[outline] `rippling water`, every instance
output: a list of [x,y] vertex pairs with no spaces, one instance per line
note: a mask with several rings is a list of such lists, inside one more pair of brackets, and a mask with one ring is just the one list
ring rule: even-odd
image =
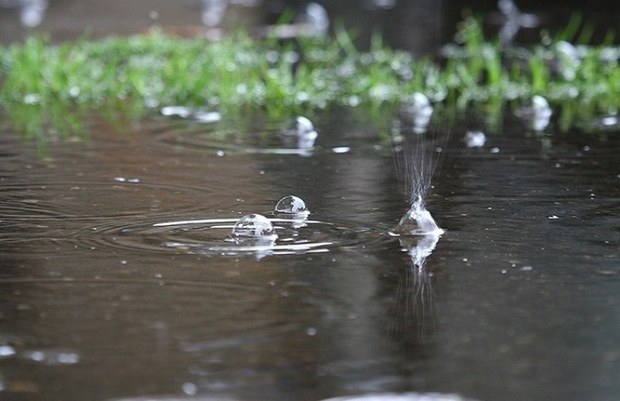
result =
[[[305,148],[279,133],[286,121],[239,124],[225,120],[209,125],[154,116],[121,131],[94,120],[88,141],[48,144],[43,151],[2,127],[0,149],[0,399],[53,400],[172,399],[309,400],[380,393],[383,399],[438,400],[612,400],[620,396],[620,321],[619,219],[620,201],[619,133],[537,136],[515,123],[503,135],[488,134],[483,148],[468,148],[461,142],[466,130],[453,126],[427,204],[444,233],[440,239],[403,241],[388,234],[408,207],[390,155],[388,126],[336,112],[314,120],[319,136]],[[241,246],[227,239],[237,218],[255,212],[271,218],[279,236],[269,247]],[[290,193],[301,197],[312,212],[302,224],[280,219],[272,213],[277,200]]]

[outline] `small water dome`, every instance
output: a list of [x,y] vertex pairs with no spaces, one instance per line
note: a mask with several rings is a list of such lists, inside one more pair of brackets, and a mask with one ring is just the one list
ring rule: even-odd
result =
[[439,227],[430,213],[424,205],[422,201],[416,201],[400,220],[397,226],[394,228],[393,233],[400,235],[434,235],[439,236],[445,232]]
[[242,217],[236,222],[232,229],[231,236],[236,239],[249,239],[272,238],[276,238],[277,236],[275,228],[269,219],[259,214],[250,214]]
[[284,197],[278,201],[275,207],[274,213],[280,215],[306,216],[311,212],[307,208],[305,202],[300,198],[293,195],[289,195]]

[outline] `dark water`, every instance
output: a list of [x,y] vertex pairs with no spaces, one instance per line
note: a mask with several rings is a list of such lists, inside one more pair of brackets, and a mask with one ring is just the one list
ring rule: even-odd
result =
[[[445,232],[421,270],[412,267],[412,259],[388,233],[407,208],[385,136],[390,127],[372,123],[369,118],[339,113],[318,115],[314,120],[320,136],[310,153],[281,152],[284,147],[275,134],[283,122],[205,125],[155,116],[117,129],[96,118],[89,124],[89,141],[48,143],[44,151],[3,125],[0,148],[0,400],[102,400],[146,396],[238,400],[318,400],[335,396],[383,392],[450,393],[478,400],[617,400],[620,396],[620,256],[618,251],[620,239],[620,134],[556,134],[545,137],[533,135],[517,122],[509,121],[505,133],[490,136],[482,149],[469,149],[459,143],[465,129],[457,122],[444,130],[453,137],[442,153],[440,167],[427,205]],[[275,246],[262,251],[242,249],[225,240],[235,219],[248,212],[269,215],[278,199],[291,193],[303,198],[312,213],[305,228],[280,222]]]

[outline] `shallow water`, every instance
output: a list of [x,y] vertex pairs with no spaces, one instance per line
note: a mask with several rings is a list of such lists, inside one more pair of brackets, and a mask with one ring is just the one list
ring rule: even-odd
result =
[[[0,399],[31,400],[104,400],[148,396],[180,398],[196,394],[204,399],[261,400],[315,400],[346,395],[391,392],[458,394],[476,400],[615,400],[620,394],[620,321],[619,217],[620,195],[619,133],[536,136],[511,120],[504,134],[490,135],[482,148],[469,149],[459,141],[466,134],[458,123],[449,128],[452,139],[444,152],[426,204],[445,233],[436,243],[402,243],[388,234],[407,209],[385,135],[387,128],[360,117],[337,113],[318,116],[314,122],[320,136],[307,152],[299,152],[276,132],[287,122],[197,124],[190,121],[155,116],[119,130],[96,118],[89,125],[89,141],[48,143],[44,151],[3,126],[0,142]],[[274,246],[244,248],[226,240],[236,219],[252,212],[272,216],[277,200],[290,193],[302,197],[311,213],[303,225],[274,220],[279,236]],[[422,269],[416,257],[426,256]]]

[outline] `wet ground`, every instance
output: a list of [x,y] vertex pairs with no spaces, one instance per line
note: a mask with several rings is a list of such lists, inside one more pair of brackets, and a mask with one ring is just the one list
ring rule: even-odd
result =
[[[391,117],[338,110],[311,117],[319,134],[314,144],[301,144],[281,133],[287,121],[225,119],[207,124],[154,114],[140,121],[115,124],[95,116],[88,120],[85,140],[39,143],[22,138],[3,115],[0,126],[0,399],[29,400],[199,399],[204,400],[318,400],[339,396],[390,392],[423,394],[431,400],[461,400],[611,401],[620,398],[620,253],[620,163],[620,134],[617,130],[556,132],[554,119],[544,133],[534,133],[513,116],[479,148],[468,148],[463,141],[468,124],[435,114],[431,129],[444,137],[441,153],[430,153],[439,163],[426,204],[445,233],[439,238],[416,237],[403,242],[389,234],[408,207],[390,141]],[[279,237],[265,244],[239,244],[228,238],[235,220],[249,213],[261,213],[273,220]],[[289,193],[302,197],[312,214],[300,222],[273,215],[278,200]],[[53,9],[71,2],[51,2],[47,24],[61,21]],[[101,26],[102,35],[106,29],[100,16],[80,11]],[[174,18],[175,13],[159,10],[158,19]],[[122,17],[114,28],[125,34]],[[156,15],[144,12],[145,26]],[[441,31],[428,30],[430,37],[442,37]],[[10,32],[2,22],[0,32]]]

